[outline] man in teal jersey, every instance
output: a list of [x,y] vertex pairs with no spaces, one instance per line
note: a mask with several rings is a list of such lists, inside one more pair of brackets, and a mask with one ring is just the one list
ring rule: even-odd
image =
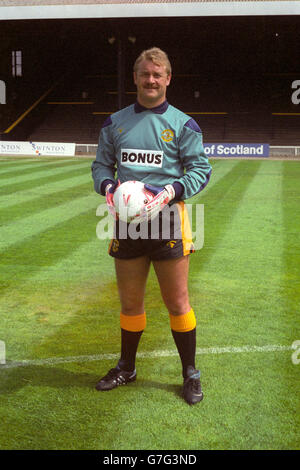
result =
[[183,397],[187,403],[194,404],[202,400],[203,396],[200,380],[200,372],[195,365],[196,337],[196,318],[189,301],[188,284],[189,256],[194,250],[185,211],[184,199],[191,197],[204,189],[210,179],[211,167],[204,153],[201,130],[194,120],[168,103],[166,99],[166,92],[171,80],[171,66],[166,53],[156,47],[141,52],[134,65],[134,82],[137,88],[137,102],[130,106],[110,116],[101,129],[96,159],[92,165],[92,173],[96,192],[105,196],[111,210],[113,206],[113,194],[119,181],[139,180],[145,183],[148,190],[152,191],[158,204],[145,206],[149,218],[162,217],[168,206],[174,206],[180,229],[180,236],[175,237],[144,240],[127,238],[122,240],[116,235],[109,246],[109,254],[114,257],[117,281],[121,306],[120,320],[121,332],[121,355],[117,365],[95,385],[98,391],[110,390],[121,384],[125,384],[136,380],[135,360],[139,341],[146,324],[146,318],[144,302],[145,288],[151,262],[157,276],[163,300],[168,310],[171,330],[182,364],[183,386]]

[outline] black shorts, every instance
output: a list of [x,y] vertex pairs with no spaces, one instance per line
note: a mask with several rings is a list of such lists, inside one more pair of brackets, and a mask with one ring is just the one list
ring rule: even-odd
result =
[[141,256],[148,256],[152,260],[162,260],[182,257],[194,252],[194,248],[190,224],[185,204],[181,201],[176,203],[171,206],[166,206],[153,221],[139,224],[127,223],[120,221],[116,221],[114,229],[114,237],[111,241],[109,247],[109,254],[113,257],[121,259],[126,259],[135,258]]

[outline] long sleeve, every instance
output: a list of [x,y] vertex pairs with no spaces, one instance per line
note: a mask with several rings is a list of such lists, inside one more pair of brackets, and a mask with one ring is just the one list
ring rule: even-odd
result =
[[103,195],[103,192],[101,186],[104,180],[110,180],[114,181],[115,177],[116,165],[116,161],[115,150],[112,138],[112,121],[110,117],[106,119],[100,132],[96,158],[93,162],[91,167],[93,180],[94,180],[94,187],[96,192]]
[[204,151],[202,134],[201,130],[197,124],[192,118],[185,125],[180,136],[179,142],[180,156],[182,164],[185,169],[185,173],[183,176],[175,180],[183,185],[184,189],[182,196],[182,199],[190,198],[204,189],[204,187],[208,184],[211,174],[212,168]]

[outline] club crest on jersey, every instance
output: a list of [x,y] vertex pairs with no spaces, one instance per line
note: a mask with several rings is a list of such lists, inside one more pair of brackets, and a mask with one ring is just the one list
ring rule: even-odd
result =
[[161,138],[166,142],[171,142],[173,140],[174,136],[174,132],[170,129],[165,129],[161,134]]
[[137,149],[121,149],[121,165],[132,165],[147,166],[161,168],[163,163],[163,157],[164,155],[162,151],[153,150]]

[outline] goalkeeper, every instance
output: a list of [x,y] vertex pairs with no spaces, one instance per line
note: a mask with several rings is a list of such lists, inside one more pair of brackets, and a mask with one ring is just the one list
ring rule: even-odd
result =
[[119,362],[96,384],[96,389],[100,391],[109,390],[136,380],[135,360],[139,342],[146,325],[146,317],[144,301],[145,289],[150,266],[152,262],[158,280],[163,300],[168,310],[171,331],[181,360],[183,381],[183,397],[187,403],[194,404],[202,400],[203,396],[200,380],[200,372],[195,365],[196,337],[196,318],[189,301],[188,285],[189,255],[194,249],[186,218],[184,200],[202,191],[210,179],[211,167],[204,153],[201,130],[194,120],[168,103],[166,99],[166,92],[171,80],[171,67],[167,54],[158,48],[151,48],[141,53],[134,65],[134,82],[137,88],[137,99],[136,103],[108,117],[101,128],[96,158],[92,165],[92,174],[96,192],[105,196],[110,212],[114,213],[113,194],[118,184],[131,180],[143,181],[154,195],[154,199],[143,208],[140,222],[149,224],[158,217],[162,217],[171,204],[174,209],[173,232],[168,240],[163,237],[144,239],[118,238],[116,233],[109,246],[109,254],[114,257],[117,281],[121,306],[120,320],[121,336],[121,352]]

